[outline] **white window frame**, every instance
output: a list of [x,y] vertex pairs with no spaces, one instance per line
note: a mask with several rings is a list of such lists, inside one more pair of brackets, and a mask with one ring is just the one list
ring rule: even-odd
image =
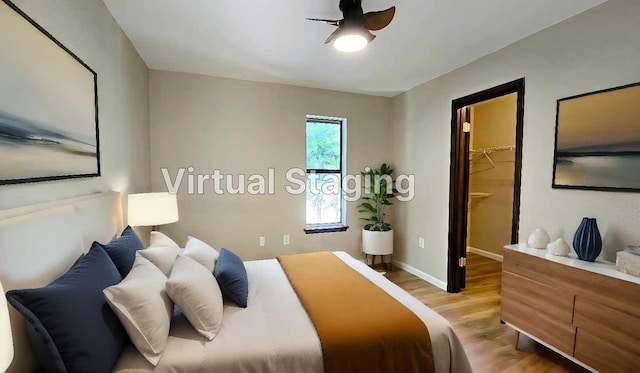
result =
[[[306,126],[308,122],[323,122],[340,124],[341,137],[340,170],[340,206],[341,220],[339,223],[321,224],[309,224],[306,220],[306,195],[305,198],[305,232],[309,234],[312,233],[322,233],[346,231],[349,227],[347,225],[347,205],[345,197],[345,192],[342,184],[347,173],[347,118],[317,115],[307,115],[305,123],[305,168],[307,164],[306,156],[307,152],[306,135]],[[322,173],[331,174],[339,170],[322,170]],[[317,169],[306,169],[305,179],[311,171],[320,171]]]

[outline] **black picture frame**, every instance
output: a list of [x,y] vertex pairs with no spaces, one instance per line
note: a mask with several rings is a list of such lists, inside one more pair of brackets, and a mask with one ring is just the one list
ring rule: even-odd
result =
[[[559,151],[559,142],[561,110],[562,103],[583,98],[593,96],[635,88],[640,88],[640,82],[581,94],[559,99],[556,106],[556,117],[555,136],[553,160],[552,189],[576,190],[591,191],[613,192],[636,193],[640,193],[640,179],[637,187],[589,185],[569,184],[565,184],[558,181],[558,172],[560,163],[559,158],[564,158],[568,154]],[[602,151],[586,151],[576,155],[585,157],[592,156],[614,155],[623,156],[638,156],[638,164],[640,167],[640,148],[639,150],[629,151],[608,152]],[[640,117],[636,129],[640,134]]]
[[2,0],[2,2],[19,15],[58,47],[71,57],[92,75],[93,79],[93,106],[95,122],[95,172],[85,172],[46,176],[40,176],[34,177],[5,179],[0,174],[0,185],[9,185],[71,179],[98,177],[102,175],[100,158],[100,142],[99,119],[98,90],[98,77],[96,72],[81,59],[58,40],[23,11],[10,0]]

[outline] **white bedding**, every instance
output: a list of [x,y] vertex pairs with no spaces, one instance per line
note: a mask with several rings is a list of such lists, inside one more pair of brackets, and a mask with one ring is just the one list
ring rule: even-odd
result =
[[[249,306],[245,309],[225,304],[222,328],[213,341],[208,341],[195,331],[182,314],[173,319],[167,348],[157,367],[150,365],[131,345],[125,349],[114,371],[119,373],[132,372],[214,372],[235,373],[274,372],[288,373],[292,372],[323,373],[320,341],[308,316],[276,259],[259,261],[245,262],[249,283]],[[436,372],[452,372],[459,373],[472,372],[464,351],[454,331],[445,319],[400,288],[361,262],[341,251],[334,254],[388,293],[416,314],[428,327],[432,343]]]

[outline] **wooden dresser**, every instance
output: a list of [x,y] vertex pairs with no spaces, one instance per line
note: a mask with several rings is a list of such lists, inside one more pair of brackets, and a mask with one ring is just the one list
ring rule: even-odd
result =
[[519,245],[505,246],[502,279],[502,299],[501,318],[508,325],[587,367],[603,372],[640,372],[640,278],[620,273],[612,263],[588,263],[574,258],[558,257],[546,254],[545,250],[538,250]]

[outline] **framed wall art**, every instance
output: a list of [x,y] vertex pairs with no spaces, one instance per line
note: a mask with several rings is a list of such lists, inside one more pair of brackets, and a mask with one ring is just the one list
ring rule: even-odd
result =
[[3,31],[0,35],[0,122],[0,185],[74,178],[100,176],[97,86],[97,74],[85,63],[17,7],[10,0],[1,0],[0,5],[0,22],[3,26]]
[[558,100],[557,111],[556,138],[554,160],[553,188],[632,192],[640,192],[640,116],[637,111],[640,104],[640,83],[629,85]]

